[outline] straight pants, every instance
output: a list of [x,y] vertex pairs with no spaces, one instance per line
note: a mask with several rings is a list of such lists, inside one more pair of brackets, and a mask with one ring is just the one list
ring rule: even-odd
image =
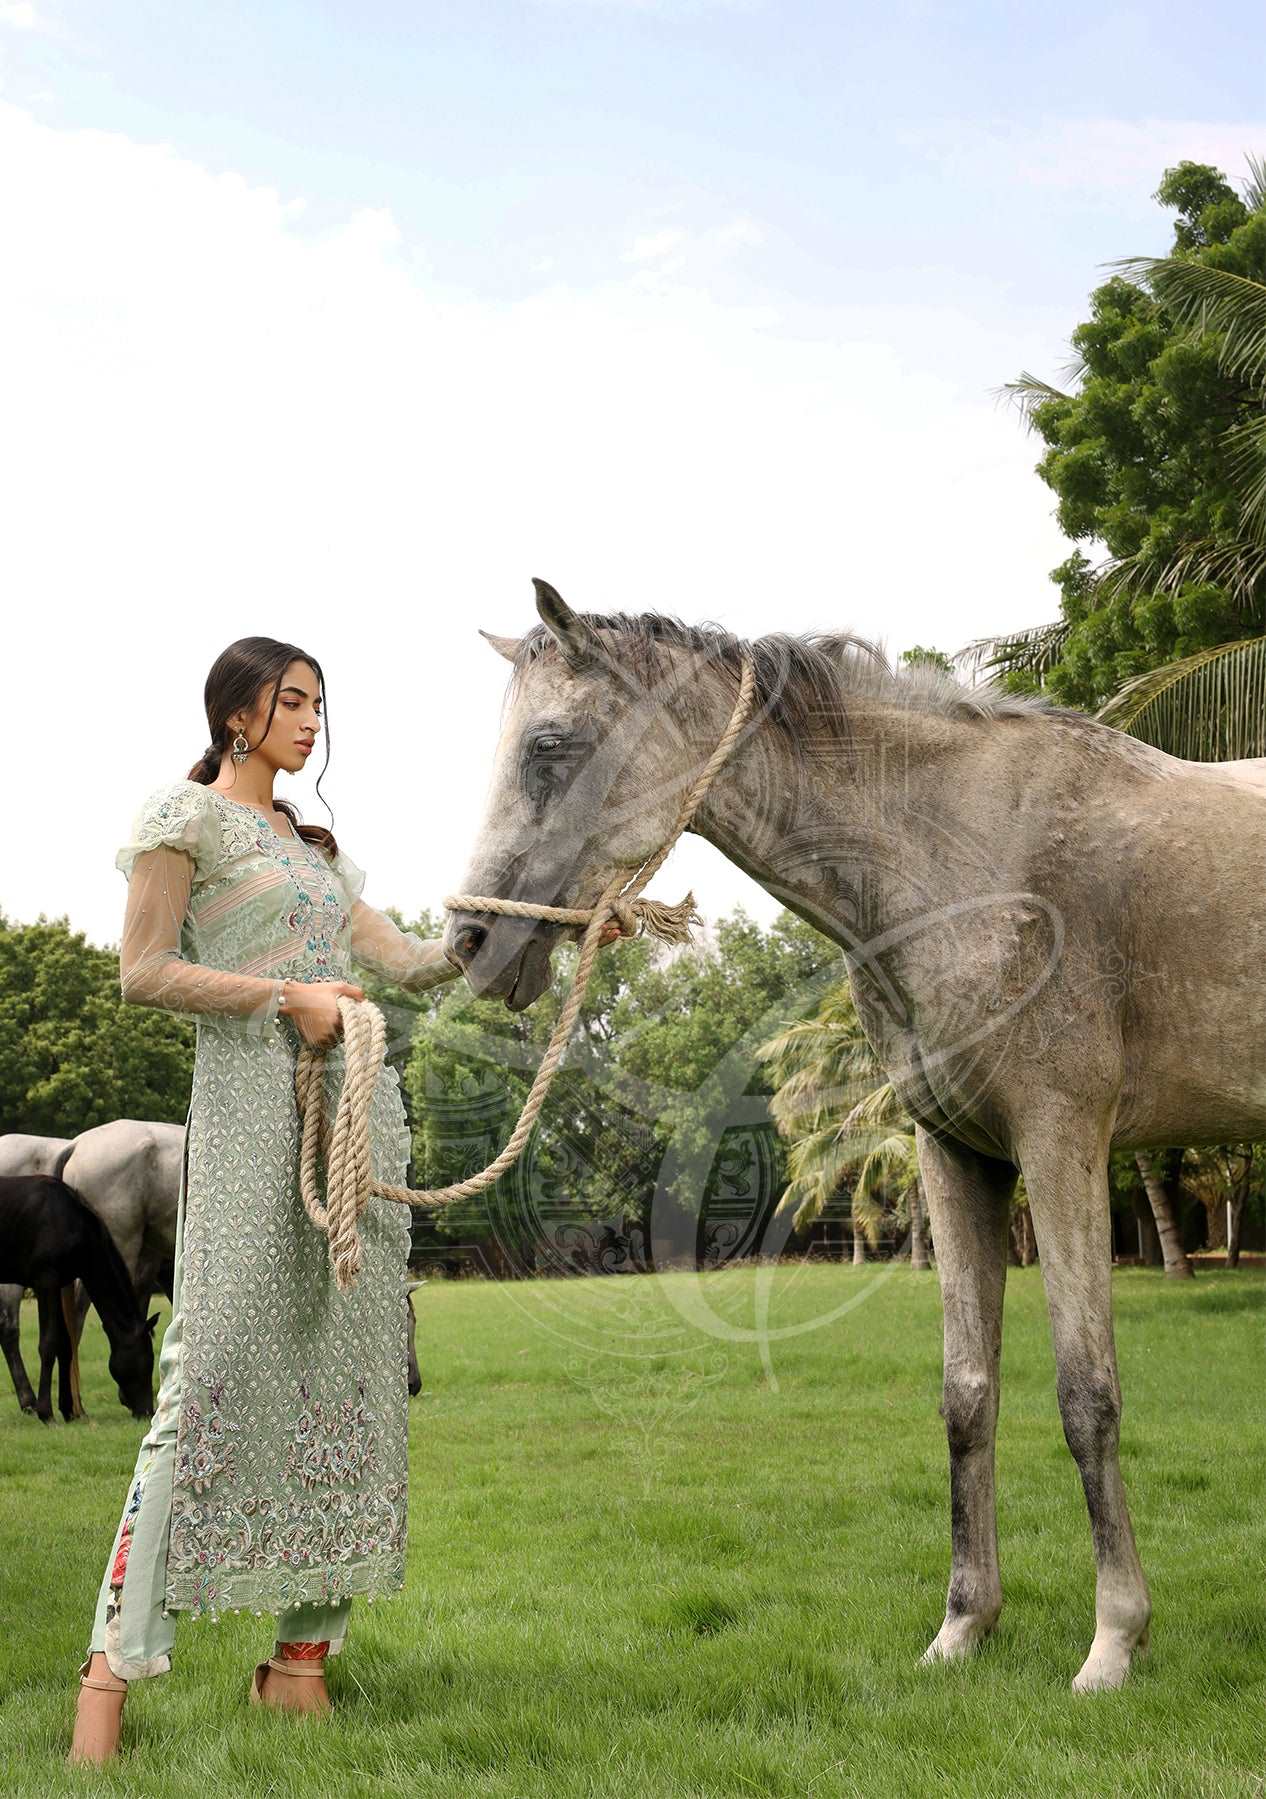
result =
[[[88,1653],[103,1652],[114,1675],[130,1681],[170,1671],[176,1615],[165,1610],[164,1601],[183,1358],[182,1259],[185,1207],[185,1183],[182,1177],[173,1283],[173,1310],[159,1357],[160,1386],[155,1414],[140,1447],[128,1495],[100,1587]],[[331,1655],[344,1646],[351,1599],[327,1606],[303,1605],[278,1614],[277,1643],[292,1648],[297,1657],[325,1642]]]

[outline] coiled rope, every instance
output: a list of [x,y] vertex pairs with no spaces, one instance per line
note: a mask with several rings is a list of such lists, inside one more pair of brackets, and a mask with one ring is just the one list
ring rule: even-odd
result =
[[[386,1024],[375,1002],[340,996],[338,1003],[343,1025],[344,1078],[332,1127],[325,1118],[323,1081],[327,1052],[304,1044],[296,1063],[296,1101],[301,1122],[300,1189],[308,1217],[327,1237],[337,1287],[345,1293],[353,1287],[362,1262],[358,1223],[371,1195],[417,1207],[437,1207],[481,1193],[518,1160],[541,1109],[580,1010],[605,923],[614,917],[625,937],[645,932],[670,942],[690,942],[690,924],[700,922],[691,892],[675,906],[640,897],[640,889],[655,875],[694,814],[733,747],[752,707],[756,671],[749,655],[744,652],[738,697],[728,724],[704,769],[686,794],[666,840],[627,881],[617,873],[592,908],[560,907],[465,893],[445,896],[447,910],[485,912],[584,927],[572,984],[518,1120],[504,1148],[486,1168],[467,1179],[442,1188],[420,1190],[379,1182],[371,1172],[370,1106],[385,1052]],[[325,1162],[325,1200],[320,1199],[317,1157]]]

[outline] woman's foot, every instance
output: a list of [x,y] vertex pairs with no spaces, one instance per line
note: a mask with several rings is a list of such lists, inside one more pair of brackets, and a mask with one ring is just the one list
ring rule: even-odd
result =
[[309,1713],[329,1713],[332,1708],[324,1680],[323,1663],[298,1661],[290,1662],[274,1658],[256,1667],[252,1697],[258,1703],[280,1709]]
[[81,1678],[75,1728],[68,1763],[101,1765],[113,1758],[119,1747],[122,1711],[127,1692],[127,1683],[114,1676],[103,1652],[94,1652]]

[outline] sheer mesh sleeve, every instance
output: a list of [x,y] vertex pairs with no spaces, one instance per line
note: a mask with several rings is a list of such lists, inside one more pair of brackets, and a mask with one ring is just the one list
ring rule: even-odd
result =
[[424,939],[418,933],[401,929],[388,916],[356,897],[351,908],[351,954],[355,962],[410,992],[419,992],[460,976],[462,971],[449,962],[441,947],[441,939]]
[[208,1013],[247,1019],[251,1033],[263,1035],[276,1021],[282,989],[282,981],[217,969],[185,960],[180,951],[181,933],[195,873],[195,861],[189,852],[165,843],[137,853],[133,860],[120,951],[120,989],[125,1002],[190,1013]]
[[451,964],[442,951],[440,939],[425,939],[413,931],[402,930],[390,918],[360,898],[366,879],[364,871],[341,849],[333,860],[333,867],[350,900],[351,952],[354,962],[407,991],[418,992],[459,977],[462,971]]
[[180,949],[181,933],[196,871],[194,850],[163,841],[146,848],[135,842],[126,847],[129,887],[119,955],[121,994],[124,1002],[189,1013],[207,1013],[245,1018],[251,1033],[262,1035],[276,1020],[282,989],[282,981],[221,970],[184,960]]

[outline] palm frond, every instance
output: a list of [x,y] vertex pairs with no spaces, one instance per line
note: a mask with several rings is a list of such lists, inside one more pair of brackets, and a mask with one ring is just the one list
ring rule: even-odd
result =
[[1231,473],[1237,484],[1238,496],[1243,515],[1253,533],[1255,548],[1266,544],[1266,411],[1251,416],[1227,430],[1222,440],[1229,453]]
[[1034,409],[1048,401],[1069,399],[1069,395],[1047,382],[1027,371],[1022,371],[1018,378],[993,390],[995,401],[1015,408],[1020,414],[1026,429],[1035,429]]
[[1266,159],[1249,153],[1245,158],[1249,171],[1249,177],[1243,181],[1244,191],[1244,201],[1250,212],[1266,211]]
[[897,1098],[892,1082],[887,1080],[866,1094],[847,1114],[838,1128],[843,1133],[853,1133],[865,1128],[908,1123],[908,1115]]
[[1266,284],[1186,257],[1132,257],[1111,263],[1148,287],[1163,306],[1181,322],[1223,334],[1220,363],[1227,372],[1257,386],[1266,385]]
[[991,636],[974,640],[950,656],[951,662],[963,668],[971,681],[978,681],[982,674],[997,676],[1014,672],[1029,674],[1041,682],[1062,653],[1071,626],[1065,619],[1022,629],[1005,636]]
[[1175,593],[1189,585],[1206,583],[1220,587],[1238,608],[1255,615],[1261,611],[1266,590],[1266,544],[1240,537],[1229,541],[1203,537],[1181,544],[1177,550],[1162,556],[1146,551],[1103,564],[1094,574],[1095,585],[1107,600],[1120,590],[1132,594]]
[[1096,717],[1176,756],[1204,762],[1266,757],[1266,636],[1218,645],[1135,677],[1102,707]]

